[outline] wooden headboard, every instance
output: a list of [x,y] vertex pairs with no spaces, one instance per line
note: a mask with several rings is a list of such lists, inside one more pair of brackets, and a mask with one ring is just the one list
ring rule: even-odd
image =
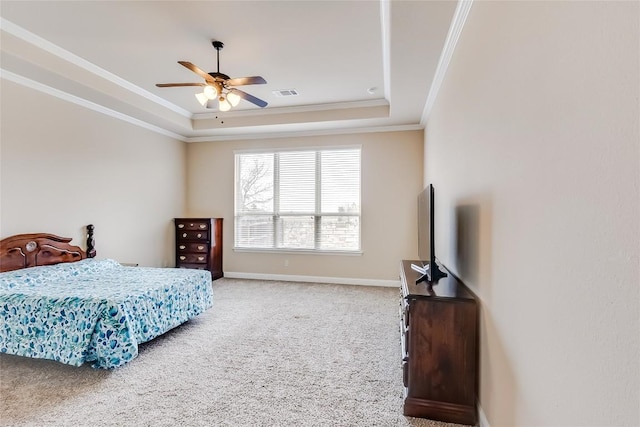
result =
[[51,234],[43,233],[22,234],[8,237],[0,241],[0,272],[10,271],[30,267],[78,261],[83,259],[96,257],[95,243],[93,236],[94,226],[90,224],[86,226],[87,232],[87,247],[86,252],[77,246],[70,245],[71,238],[66,238]]

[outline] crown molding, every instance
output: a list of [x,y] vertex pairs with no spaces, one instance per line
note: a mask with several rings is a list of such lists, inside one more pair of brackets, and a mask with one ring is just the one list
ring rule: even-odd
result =
[[250,133],[233,135],[210,135],[190,137],[172,132],[163,128],[146,122],[71,94],[0,68],[0,78],[55,97],[60,99],[105,115],[121,120],[134,125],[177,140],[188,143],[207,142],[216,142],[238,140],[253,140],[283,138],[315,136],[390,132],[424,130],[424,126],[420,124],[381,126],[372,126],[332,129],[321,129],[305,131],[288,131],[262,132],[255,134]]
[[4,18],[0,17],[0,30],[12,35],[46,52],[100,77],[133,93],[160,105],[186,118],[191,118],[192,114],[188,111],[155,95],[104,69],[36,35]]
[[6,70],[0,68],[0,79],[4,79],[55,97],[63,100],[129,123],[160,134],[186,142],[185,136],[177,134],[160,127],[151,124],[114,110],[92,102],[85,99],[35,81]]
[[429,92],[420,122],[424,127],[432,108],[435,103],[438,93],[443,81],[456,46],[474,0],[459,0],[451,23],[432,83]]
[[407,131],[424,130],[424,126],[420,124],[414,124],[410,125],[372,126],[362,127],[331,129],[323,129],[304,131],[261,132],[257,134],[246,134],[215,136],[186,137],[185,142],[189,143],[208,142],[218,142],[240,140],[252,140],[316,136],[357,134],[364,133],[373,133],[392,132]]
[[295,107],[271,107],[266,109],[236,110],[231,110],[227,112],[217,112],[197,113],[192,115],[192,120],[207,120],[219,118],[233,118],[257,116],[263,116],[296,113],[306,113],[321,112],[333,110],[362,108],[379,107],[388,107],[389,103],[386,99],[378,98],[378,99],[332,103],[294,106]]

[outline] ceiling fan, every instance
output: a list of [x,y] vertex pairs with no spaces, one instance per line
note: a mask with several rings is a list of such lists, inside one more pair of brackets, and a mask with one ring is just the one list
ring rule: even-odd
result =
[[269,104],[265,101],[236,88],[236,86],[259,84],[267,84],[266,80],[262,77],[258,76],[235,78],[230,78],[227,74],[220,73],[219,62],[219,53],[225,44],[219,41],[212,41],[213,46],[217,52],[217,72],[206,73],[190,62],[184,61],[177,62],[205,79],[204,83],[160,83],[155,85],[158,87],[172,87],[195,86],[203,87],[203,93],[195,94],[198,100],[205,108],[214,108],[213,100],[218,100],[218,108],[221,112],[230,110],[232,106],[237,106],[241,99],[248,101],[262,108],[266,107]]

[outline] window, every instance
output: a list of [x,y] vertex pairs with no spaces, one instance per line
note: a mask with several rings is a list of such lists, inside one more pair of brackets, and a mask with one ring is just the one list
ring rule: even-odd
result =
[[235,154],[235,249],[332,251],[360,252],[360,148],[346,147],[344,148],[310,149],[264,152],[240,152]]

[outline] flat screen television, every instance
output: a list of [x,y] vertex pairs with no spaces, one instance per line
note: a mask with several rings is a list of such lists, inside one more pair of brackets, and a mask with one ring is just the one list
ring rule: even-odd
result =
[[448,275],[438,267],[435,254],[435,218],[434,211],[435,201],[433,184],[429,184],[418,196],[418,254],[419,258],[422,262],[422,266],[416,266],[413,268],[422,274],[415,283],[419,283],[425,281],[428,283],[435,283],[441,278]]

